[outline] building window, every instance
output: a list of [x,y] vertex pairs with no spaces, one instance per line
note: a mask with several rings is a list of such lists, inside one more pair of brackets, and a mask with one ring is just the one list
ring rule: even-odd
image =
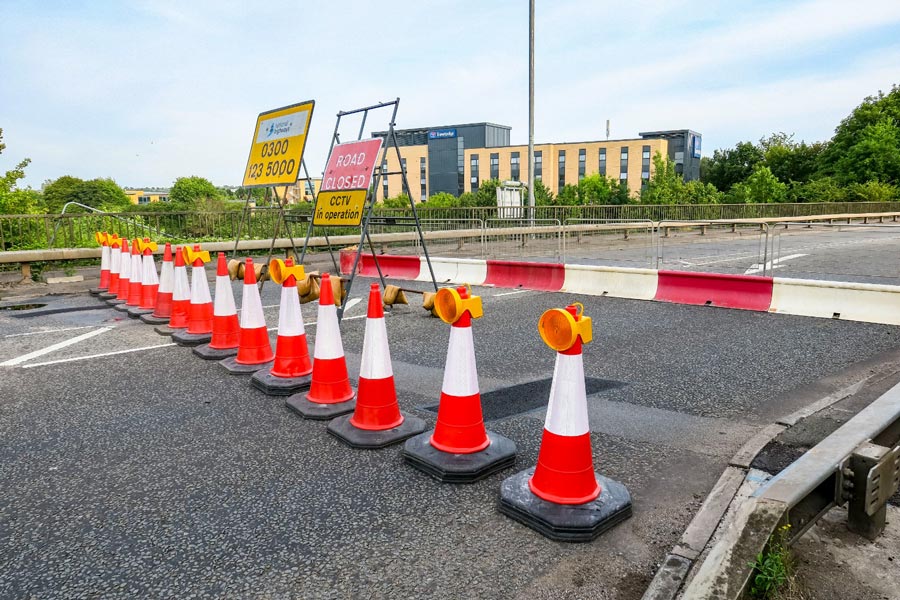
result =
[[585,177],[586,165],[586,149],[579,149],[578,179],[580,181]]
[[499,153],[490,153],[490,178],[494,180],[499,179]]
[[542,151],[534,151],[534,162],[535,180],[542,180]]
[[600,175],[605,177],[607,173],[606,160],[607,156],[606,155],[606,148],[600,148],[599,151],[599,171],[598,171]]
[[149,204],[150,202],[150,196],[140,196],[138,199],[138,204]]
[[472,193],[477,192],[479,185],[479,157],[476,153],[470,156],[470,183]]
[[465,174],[464,173],[464,161],[465,157],[464,154],[465,150],[464,139],[463,137],[457,137],[457,196],[461,195],[464,191]]
[[511,179],[515,181],[520,181],[520,152],[512,152],[511,155],[510,161]]
[[564,187],[565,183],[565,162],[566,158],[565,154],[565,150],[560,150],[558,153],[558,189],[560,190]]
[[159,201],[162,202],[167,202],[169,201],[169,197],[166,195],[164,195],[159,197]]
[[427,198],[427,188],[426,165],[426,158],[422,157],[420,159],[420,201],[425,201]]
[[621,147],[620,160],[620,179],[627,179],[628,163],[628,147]]
[[650,146],[643,146],[642,151],[642,165],[641,178],[644,180],[648,180],[650,176]]
[[386,160],[383,160],[381,167],[382,189],[383,199],[387,199],[389,197],[388,184],[388,178],[387,174],[388,168]]

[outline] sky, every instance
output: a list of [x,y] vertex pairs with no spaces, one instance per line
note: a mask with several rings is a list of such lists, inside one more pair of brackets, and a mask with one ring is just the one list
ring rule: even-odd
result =
[[[486,121],[512,126],[512,144],[528,142],[528,1],[471,0],[345,0],[341,2],[198,0],[0,1],[0,123],[8,149],[0,156],[0,173],[29,156],[24,186],[35,187],[65,174],[83,178],[110,177],[124,187],[170,186],[177,177],[198,175],[218,185],[240,185],[258,113],[306,100],[316,100],[305,157],[312,176],[321,174],[338,112],[400,97],[397,128],[422,127]],[[729,0],[536,0],[535,37],[535,142],[540,143],[605,139],[607,118],[612,139],[637,137],[640,131],[690,128],[703,134],[703,154],[783,131],[808,142],[830,139],[836,125],[867,96],[900,83],[900,0],[757,0],[748,3]],[[365,132],[387,128],[389,113],[372,113]],[[343,139],[355,138],[360,122],[345,118],[341,132]]]

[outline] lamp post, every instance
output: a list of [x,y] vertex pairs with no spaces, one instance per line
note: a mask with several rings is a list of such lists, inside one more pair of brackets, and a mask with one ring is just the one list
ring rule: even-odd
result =
[[529,216],[530,224],[533,225],[535,209],[535,195],[534,191],[535,179],[534,132],[534,32],[535,10],[535,0],[529,0],[529,118],[529,131],[528,154],[529,173],[528,190]]

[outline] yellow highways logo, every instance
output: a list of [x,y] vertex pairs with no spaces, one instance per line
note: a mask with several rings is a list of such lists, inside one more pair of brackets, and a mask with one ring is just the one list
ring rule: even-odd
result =
[[549,347],[560,352],[570,349],[574,345],[580,336],[583,343],[590,343],[592,339],[592,319],[583,315],[584,308],[581,303],[576,302],[564,309],[556,308],[545,311],[538,321],[538,329],[542,339]]
[[482,297],[471,295],[471,286],[466,283],[465,287],[455,288],[448,287],[439,289],[434,300],[434,307],[438,317],[448,324],[455,323],[467,310],[473,319],[483,317]]
[[204,264],[210,262],[211,258],[209,251],[201,251],[197,245],[195,250],[195,248],[188,246],[184,246],[182,250],[183,251],[183,255],[186,265],[192,265],[197,259],[201,260]]
[[289,259],[287,262],[281,259],[276,258],[271,260],[268,266],[268,272],[270,277],[275,283],[280,284],[287,280],[289,276],[294,276],[295,280],[299,282],[306,277],[303,265],[293,265],[293,261]]
[[142,254],[148,249],[152,251],[152,252],[156,252],[158,248],[157,242],[151,241],[148,239],[140,240],[142,239],[137,239],[136,241],[139,252]]

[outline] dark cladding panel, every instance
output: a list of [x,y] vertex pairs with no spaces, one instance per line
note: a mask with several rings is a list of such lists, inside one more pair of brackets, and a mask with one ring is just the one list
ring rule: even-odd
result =
[[451,193],[455,196],[459,196],[458,163],[458,150],[463,138],[459,137],[445,137],[428,139],[428,184],[429,196],[441,192]]

